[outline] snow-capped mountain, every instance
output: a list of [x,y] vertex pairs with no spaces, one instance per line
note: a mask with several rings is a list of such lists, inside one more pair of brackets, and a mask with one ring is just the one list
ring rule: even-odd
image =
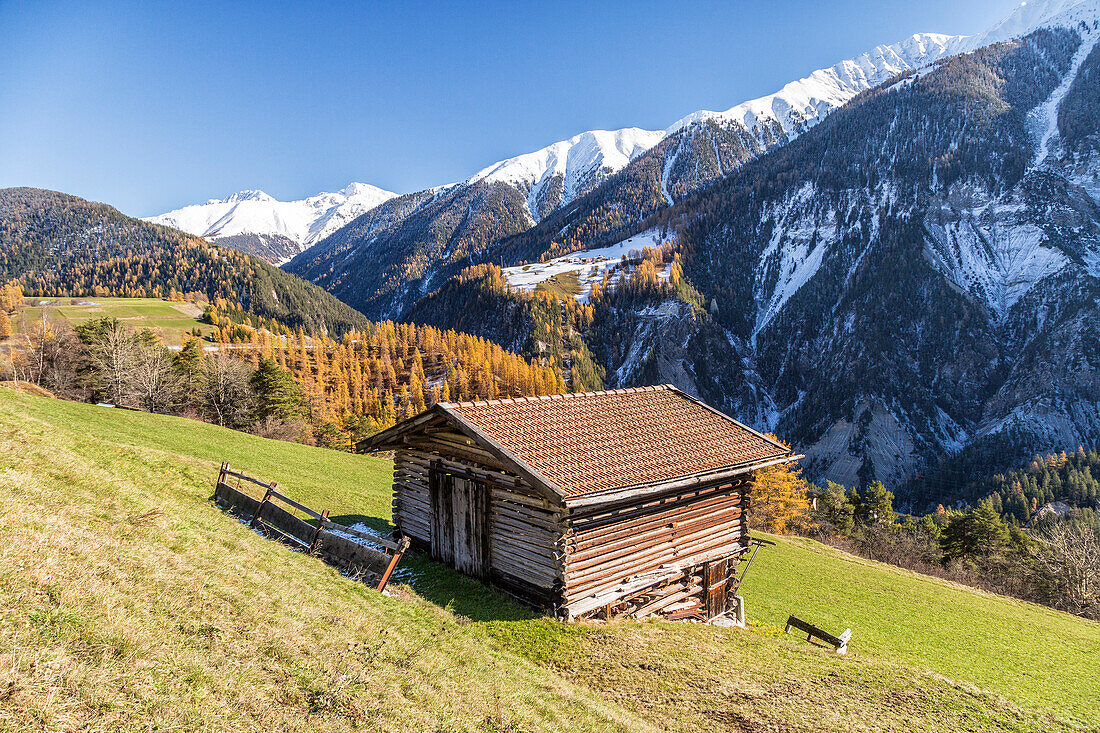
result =
[[[758,141],[757,152],[765,150],[781,138],[787,141],[858,94],[905,70],[917,68],[966,49],[976,37],[918,34],[901,43],[881,47],[789,84],[775,94],[742,103],[724,112],[696,111],[678,120],[664,130],[646,130],[635,127],[611,131],[591,130],[531,152],[493,163],[459,183],[437,188],[446,191],[483,184],[504,184],[522,196],[529,227],[590,191],[667,138],[686,129],[705,125],[740,126]],[[282,247],[292,257],[396,194],[363,184],[353,184],[337,194],[321,194],[301,201],[279,202],[259,191],[243,191],[228,198],[186,207],[148,219],[208,238],[233,238],[227,243],[240,245],[243,236],[270,246],[288,240],[300,248]],[[665,168],[663,188],[670,203],[668,173],[682,149],[675,151]]]
[[526,192],[527,209],[535,223],[554,209],[570,202],[602,181],[610,174],[619,171],[637,157],[657,144],[664,136],[664,132],[643,130],[639,128],[627,128],[614,131],[587,131],[568,140],[557,142],[540,150],[511,158],[491,165],[468,179],[467,184],[481,181],[505,183]]
[[369,184],[353,183],[333,194],[326,192],[297,201],[280,201],[259,190],[240,191],[224,199],[211,199],[202,204],[192,205],[145,219],[150,222],[169,226],[258,255],[279,264],[339,229],[360,215],[397,195]]
[[533,287],[544,274],[591,280],[593,263],[577,250],[619,252],[631,236],[680,246],[684,277],[702,298],[693,304],[664,295],[595,305],[590,324],[577,323],[577,336],[605,370],[607,387],[670,380],[745,420],[791,438],[810,456],[810,473],[851,484],[879,477],[896,488],[950,456],[955,465],[1019,460],[1031,451],[1100,442],[1100,345],[1095,338],[1100,288],[1100,59],[1100,0],[1050,0],[1022,5],[989,31],[970,37],[922,34],[809,75],[772,95],[719,112],[695,112],[664,130],[585,134],[488,168],[458,185],[392,199],[302,255],[287,267],[375,316],[411,316],[476,332],[481,309],[485,334],[520,348],[539,341],[534,324],[504,328],[496,312],[523,313],[523,300],[492,290],[492,276],[449,278],[471,264],[505,265],[504,279]]
[[[882,47],[789,84],[773,95],[742,103],[724,112],[696,111],[663,130],[632,129],[588,131],[533,152],[494,163],[461,182],[393,199],[347,229],[320,243],[291,262],[287,268],[328,288],[374,317],[392,317],[451,272],[449,265],[486,256],[496,242],[529,231],[582,198],[594,196],[616,173],[626,174],[603,207],[592,203],[577,210],[601,220],[588,224],[567,221],[544,231],[561,231],[564,239],[575,229],[597,239],[609,235],[607,211],[614,210],[616,226],[623,231],[650,213],[725,175],[761,153],[789,141],[859,93],[899,73],[928,65],[967,46],[967,37],[923,33],[901,43]],[[566,246],[564,251],[600,244],[593,239]]]

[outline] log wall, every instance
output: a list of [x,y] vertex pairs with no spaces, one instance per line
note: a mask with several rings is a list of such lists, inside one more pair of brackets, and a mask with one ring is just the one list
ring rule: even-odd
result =
[[437,430],[406,438],[406,446],[395,451],[393,517],[398,529],[444,560],[454,555],[433,549],[433,533],[462,521],[453,517],[454,505],[433,508],[433,471],[484,485],[486,520],[479,516],[473,525],[480,534],[488,526],[486,570],[490,580],[530,602],[558,608],[564,617],[581,617],[598,611],[644,615],[697,604],[701,617],[712,617],[727,604],[723,579],[736,568],[736,557],[748,546],[747,508],[749,481],[744,479],[677,491],[616,506],[589,506],[571,509],[540,494],[499,463],[494,456],[457,434]]
[[433,509],[432,503],[431,472],[435,470],[484,484],[488,495],[488,563],[491,579],[511,592],[540,604],[556,603],[562,580],[561,563],[564,510],[534,491],[519,477],[509,472],[489,454],[479,455],[476,447],[458,444],[457,439],[446,440],[420,437],[417,445],[395,451],[393,514],[394,522],[398,529],[429,549],[432,545]]
[[693,576],[706,563],[739,554],[747,547],[748,533],[744,509],[747,502],[747,482],[739,481],[678,492],[660,498],[613,508],[586,508],[572,512],[567,520],[568,529],[564,538],[563,579],[564,583],[563,604],[567,615],[580,616],[681,576],[684,581],[675,592],[687,591],[683,597],[698,595],[703,588]]

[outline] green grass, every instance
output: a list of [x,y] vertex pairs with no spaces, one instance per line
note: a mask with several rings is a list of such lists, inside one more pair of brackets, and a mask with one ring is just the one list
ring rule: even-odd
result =
[[567,271],[556,275],[540,283],[536,287],[536,291],[540,290],[552,293],[557,297],[563,299],[574,298],[582,292],[582,286],[577,271]]
[[[64,321],[74,326],[93,319],[105,316],[113,317],[136,329],[150,328],[168,345],[177,345],[184,334],[197,327],[206,335],[216,330],[208,324],[199,323],[201,308],[191,303],[175,303],[153,298],[87,298],[75,299],[66,297],[41,299],[48,302],[47,306],[23,306],[12,319],[17,331],[22,331],[41,318],[42,312],[46,311],[50,317]],[[30,299],[36,302],[40,299]]]
[[384,463],[366,458],[343,457],[368,468],[366,473],[321,467],[337,454],[265,442],[236,435],[192,422],[67,403],[0,389],[0,730],[386,731],[559,730],[632,730],[629,714],[587,690],[505,650],[477,626],[461,624],[453,614],[402,589],[387,598],[310,557],[264,539],[213,506],[209,499],[215,463],[203,457],[213,451],[261,470],[279,460],[288,479],[331,478],[349,491],[360,479],[379,477]]
[[[92,729],[110,729],[131,715],[150,715],[186,729],[310,729],[465,730],[786,730],[1027,731],[1097,730],[1100,725],[1100,624],[855,558],[808,540],[783,538],[761,552],[743,589],[753,627],[747,631],[684,623],[638,622],[559,624],[422,557],[410,557],[393,599],[382,597],[314,560],[262,539],[215,509],[208,500],[218,461],[227,460],[320,510],[381,526],[388,521],[390,462],[261,439],[195,422],[0,392],[0,727],[19,728],[3,716],[10,708],[44,729],[74,720]],[[790,612],[834,631],[854,629],[850,654],[842,658],[781,631]],[[386,649],[372,656],[368,646],[383,638]]]

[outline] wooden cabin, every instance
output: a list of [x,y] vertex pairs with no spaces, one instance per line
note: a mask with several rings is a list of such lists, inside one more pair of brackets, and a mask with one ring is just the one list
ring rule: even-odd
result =
[[662,386],[526,398],[440,404],[358,444],[361,452],[394,451],[393,520],[398,530],[437,559],[567,619],[624,614],[675,613],[709,619],[729,611],[732,598],[727,581],[749,544],[747,518],[750,478],[757,469],[795,460],[792,451],[668,384]]

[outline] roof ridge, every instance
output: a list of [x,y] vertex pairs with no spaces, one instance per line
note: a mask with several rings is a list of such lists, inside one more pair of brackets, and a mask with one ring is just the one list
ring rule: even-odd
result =
[[674,385],[666,383],[664,384],[581,392],[562,393],[546,395],[513,397],[471,401],[453,402],[441,402],[436,404],[445,408],[459,408],[542,401],[548,401],[558,399],[577,399],[616,394],[629,394],[662,391],[681,391]]

